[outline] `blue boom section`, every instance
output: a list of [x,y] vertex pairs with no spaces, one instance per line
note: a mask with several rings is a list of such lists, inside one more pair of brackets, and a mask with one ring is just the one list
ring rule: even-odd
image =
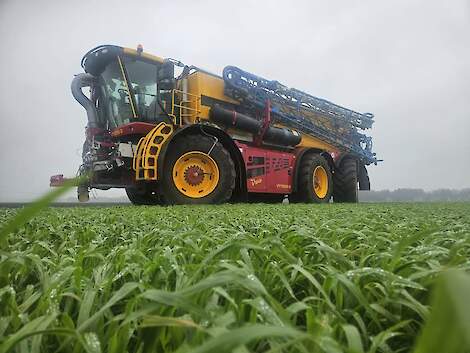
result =
[[308,135],[318,138],[344,151],[352,153],[366,164],[377,163],[376,155],[372,151],[372,138],[358,131],[373,127],[373,113],[361,113],[345,108],[323,99],[318,98],[296,89],[289,88],[276,81],[270,81],[232,66],[226,66],[223,72],[223,78],[225,82],[225,94],[230,97],[239,101],[242,105],[259,110],[264,108],[267,100],[271,101],[272,108],[271,112],[275,122],[288,126]]

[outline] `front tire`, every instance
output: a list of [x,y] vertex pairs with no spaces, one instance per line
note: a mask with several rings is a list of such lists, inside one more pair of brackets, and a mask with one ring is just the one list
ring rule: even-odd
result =
[[229,153],[221,144],[206,136],[192,135],[179,138],[171,145],[164,162],[164,169],[162,181],[164,202],[170,204],[198,204],[223,203],[229,200],[235,187],[236,174],[234,164]]
[[332,191],[332,174],[328,163],[325,158],[318,154],[311,153],[303,157],[300,163],[297,180],[297,191],[289,197],[289,202],[320,203],[328,203],[331,197]]
[[132,204],[137,205],[156,205],[161,204],[161,200],[159,195],[154,191],[150,190],[146,188],[131,187],[127,187],[125,190],[128,197]]
[[344,158],[341,162],[338,168],[336,168],[333,177],[334,188],[333,197],[334,202],[347,203],[358,203],[358,173],[357,160],[350,158]]

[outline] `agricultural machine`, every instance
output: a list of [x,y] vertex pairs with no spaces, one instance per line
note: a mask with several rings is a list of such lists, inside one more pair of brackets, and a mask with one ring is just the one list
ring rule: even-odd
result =
[[[79,201],[88,201],[90,189],[124,188],[131,202],[135,204],[185,204],[239,202],[280,202],[287,196],[290,202],[328,203],[332,197],[335,202],[358,202],[358,189],[365,190],[371,189],[366,166],[377,163],[371,139],[361,132],[372,127],[373,115],[369,113],[360,113],[252,74],[233,66],[226,66],[221,77],[194,66],[187,66],[173,59],[165,59],[145,53],[140,45],[137,50],[104,44],[91,50],[82,59],[81,65],[85,72],[75,76],[71,86],[73,97],[86,109],[88,120],[79,175],[87,178],[78,188]],[[51,176],[51,186],[61,185],[64,179],[62,175]]]

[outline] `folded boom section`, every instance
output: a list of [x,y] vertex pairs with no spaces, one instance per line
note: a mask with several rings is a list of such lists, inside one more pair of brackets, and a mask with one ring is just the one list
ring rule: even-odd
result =
[[343,150],[353,153],[366,164],[376,163],[377,159],[372,151],[372,138],[358,131],[370,128],[374,122],[372,113],[359,113],[296,89],[289,88],[276,81],[270,81],[232,66],[226,66],[223,72],[223,76],[225,83],[225,94],[251,108],[262,109],[265,105],[266,100],[270,99],[272,106],[272,112],[275,122],[286,125],[306,134],[319,138]]

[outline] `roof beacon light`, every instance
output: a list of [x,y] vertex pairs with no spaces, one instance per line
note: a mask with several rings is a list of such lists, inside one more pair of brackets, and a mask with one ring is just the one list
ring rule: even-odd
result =
[[143,48],[142,44],[138,44],[137,48],[137,52],[139,55],[142,54],[143,50]]

